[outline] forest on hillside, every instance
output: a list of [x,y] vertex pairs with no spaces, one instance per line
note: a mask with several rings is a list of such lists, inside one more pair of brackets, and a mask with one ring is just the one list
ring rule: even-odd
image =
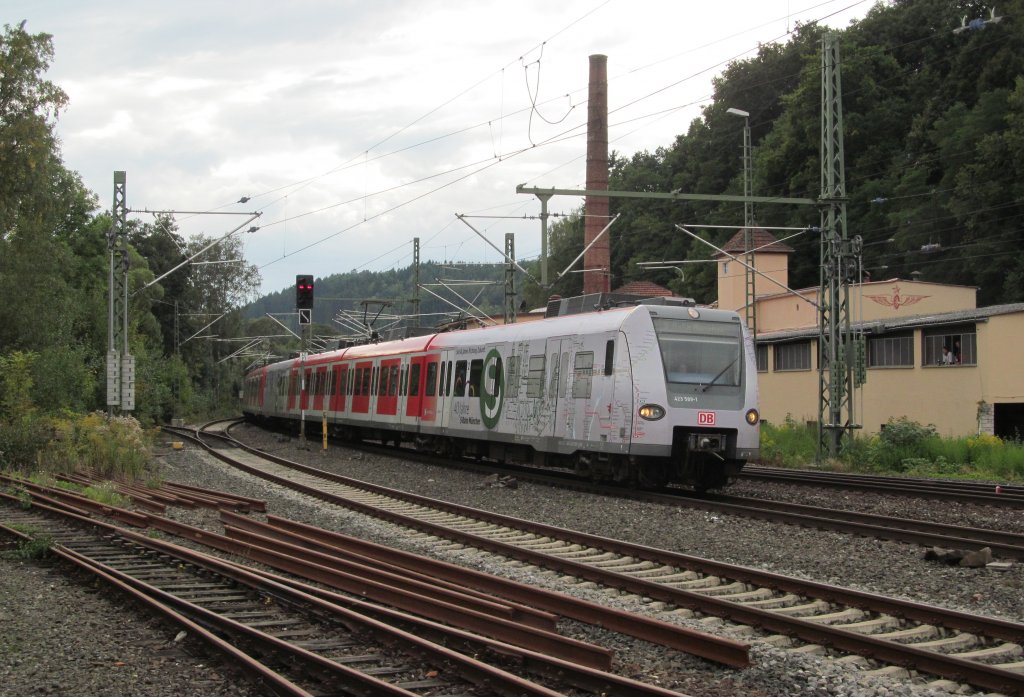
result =
[[[1000,21],[956,32],[963,19],[992,17],[988,4],[944,0],[895,0],[877,4],[864,18],[839,32],[849,234],[864,238],[864,266],[874,278],[909,277],[978,287],[979,305],[1024,301],[1024,175],[1024,0],[999,4]],[[52,37],[5,24],[0,43],[0,293],[8,302],[0,304],[0,425],[10,426],[27,410],[81,412],[104,408],[109,214],[62,159],[56,125],[69,97],[44,74],[55,59]],[[184,239],[170,219],[129,222],[130,347],[137,360],[136,413],[144,422],[235,409],[239,379],[255,355],[286,355],[299,341],[266,315],[294,312],[294,288],[256,299],[259,272],[249,264],[189,265],[159,281],[153,281],[211,242],[201,237]],[[650,152],[612,154],[609,187],[618,190],[715,194],[742,194],[742,120],[726,112],[730,107],[748,111],[752,140],[752,193],[757,196],[817,198],[820,194],[821,88],[821,27],[800,26],[785,44],[762,44],[756,56],[732,63],[715,79],[713,100],[676,140]],[[707,303],[716,299],[711,248],[678,232],[676,224],[735,225],[743,222],[742,204],[611,199],[611,213],[622,215],[612,230],[612,288],[642,278]],[[375,273],[361,272],[316,279],[316,333],[325,336],[358,334],[363,299],[389,300],[387,322],[414,311],[412,268]],[[812,207],[760,204],[753,210],[758,226],[795,228],[790,280],[796,288],[818,284],[820,213]],[[495,266],[449,270],[426,262],[420,270],[421,283],[474,280],[490,284],[459,286],[459,293],[481,311],[499,314],[503,301],[503,268]],[[551,227],[551,268],[562,269],[582,250],[582,217],[562,218]],[[569,274],[547,289],[520,273],[516,276],[517,306],[541,307],[549,295],[579,293],[581,274]],[[436,286],[419,294],[423,325],[449,321],[467,312],[457,297]],[[213,249],[206,260],[236,258],[238,242],[233,237]],[[643,270],[638,261],[699,262],[657,271]],[[717,245],[732,235],[729,229],[700,228]],[[537,277],[536,260],[526,268]],[[348,313],[347,325],[334,319]]]
[[[1024,156],[1024,2],[1000,3],[999,22],[954,33],[965,18],[989,18],[991,7],[980,3],[915,0],[877,4],[864,18],[840,33],[840,48],[848,234],[864,239],[863,266],[872,278],[911,278],[977,287],[980,306],[1024,301]],[[752,192],[754,196],[820,198],[822,27],[800,26],[788,43],[761,46],[756,57],[732,63],[715,79],[713,101],[674,142],[649,152],[611,154],[610,190],[742,195],[742,121],[726,111],[733,107],[748,112],[752,147]],[[706,304],[716,300],[715,271],[712,248],[677,231],[676,224],[741,225],[745,217],[742,204],[612,199],[609,212],[622,215],[611,230],[612,289],[634,280],[650,280]],[[795,251],[790,262],[790,285],[803,288],[819,284],[820,214],[814,206],[755,205],[754,220],[758,226],[798,229],[779,233]],[[584,244],[581,216],[562,219],[551,227],[551,268],[562,269],[574,259]],[[571,273],[547,290],[517,273],[516,289],[528,307],[540,307],[549,294],[574,295],[581,291],[582,277]],[[374,281],[397,297],[412,293],[412,268],[383,272]],[[367,274],[339,274],[320,280],[333,297],[346,297],[333,291],[367,283]],[[704,228],[702,235],[721,246],[736,230]],[[676,269],[646,270],[636,262],[683,261]],[[501,287],[484,294],[488,309],[501,308]],[[281,307],[289,300],[285,292],[264,301]],[[536,260],[526,268],[538,277]]]

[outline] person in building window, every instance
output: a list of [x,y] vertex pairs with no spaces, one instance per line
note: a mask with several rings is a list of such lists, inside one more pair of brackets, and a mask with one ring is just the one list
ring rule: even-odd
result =
[[941,360],[942,365],[948,366],[953,364],[953,355],[948,345],[943,345],[943,354]]
[[961,362],[961,348],[959,339],[954,339],[953,346],[951,354],[952,356],[952,363],[959,365]]

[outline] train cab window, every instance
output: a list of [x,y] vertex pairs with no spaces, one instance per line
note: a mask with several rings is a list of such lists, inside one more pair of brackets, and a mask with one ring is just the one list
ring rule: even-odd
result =
[[527,379],[527,398],[542,398],[544,394],[545,355],[536,355],[529,358],[529,371]]
[[464,397],[465,395],[467,372],[467,362],[463,360],[455,362],[455,372],[453,396],[458,397]]
[[425,396],[435,396],[438,368],[438,364],[435,360],[427,364],[426,379],[425,392]]
[[743,348],[741,329],[739,323],[725,322],[694,321],[671,318],[655,318],[654,323],[667,383],[712,386],[736,386],[741,384]]
[[614,360],[614,347],[615,343],[613,339],[606,342],[604,375],[609,376],[613,374]]
[[470,364],[470,369],[468,385],[468,396],[472,398],[477,398],[480,394],[480,386],[483,363],[483,359],[473,359]]
[[397,394],[398,380],[398,375],[399,367],[396,365],[392,365],[389,370],[389,375],[388,396],[394,396]]
[[579,352],[574,356],[573,367],[572,397],[578,399],[589,399],[591,396],[591,391],[593,375],[593,370],[594,352]]
[[409,388],[409,395],[415,397],[420,394],[420,383],[421,365],[418,363],[412,365],[410,369]]

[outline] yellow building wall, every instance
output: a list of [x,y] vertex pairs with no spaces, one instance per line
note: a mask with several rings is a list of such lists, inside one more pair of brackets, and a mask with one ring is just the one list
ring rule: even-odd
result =
[[[940,436],[963,437],[978,433],[978,408],[981,401],[992,403],[1024,403],[1024,372],[1019,366],[1022,361],[1020,346],[1024,340],[1024,312],[991,316],[987,321],[976,321],[977,343],[977,365],[941,366],[922,366],[922,329],[914,330],[914,367],[868,368],[866,383],[856,396],[855,412],[863,434],[875,434],[889,419],[905,417],[923,424],[933,424]],[[758,373],[761,416],[775,425],[783,423],[788,416],[797,423],[816,422],[818,417],[817,340],[811,340],[812,370],[773,372],[775,345],[769,345],[769,373]]]
[[979,367],[984,369],[979,375],[980,398],[991,404],[998,403],[1024,403],[1024,355],[1021,350],[1024,343],[1024,313],[1014,313],[992,317],[988,323],[978,323],[978,357]]
[[[907,318],[911,316],[938,314],[976,308],[976,288],[899,280],[851,285],[851,320],[868,322]],[[757,308],[757,325],[759,333],[817,326],[818,317],[815,305],[818,301],[817,287],[798,291],[806,300],[789,293],[762,297],[759,289]]]
[[[746,303],[746,267],[738,261],[723,257],[718,260],[718,308],[742,313]],[[772,294],[783,290],[788,283],[788,255],[781,253],[761,253],[754,255],[753,267],[760,273],[773,279],[774,283],[761,276],[755,277],[755,296]],[[742,255],[736,255],[741,259],[746,260]]]

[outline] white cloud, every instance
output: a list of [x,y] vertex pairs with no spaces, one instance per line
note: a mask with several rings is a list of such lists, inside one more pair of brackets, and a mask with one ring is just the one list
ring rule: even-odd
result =
[[[495,260],[497,255],[453,215],[481,211],[504,215],[537,214],[536,199],[515,194],[515,185],[578,187],[583,186],[588,55],[608,55],[611,148],[625,155],[669,145],[697,114],[725,60],[755,51],[758,43],[779,38],[796,21],[829,15],[850,2],[808,0],[787,17],[796,0],[724,0],[716,5],[648,0],[573,0],[560,4],[531,0],[513,5],[488,0],[456,4],[435,0],[367,2],[324,0],[235,3],[90,0],[8,0],[8,17],[28,18],[27,31],[53,33],[56,53],[49,77],[67,90],[71,101],[58,126],[66,162],[104,202],[111,200],[113,170],[127,170],[129,206],[196,210],[217,208],[251,195],[252,201],[228,210],[262,209],[264,230],[245,238],[247,260],[264,266],[265,291],[289,286],[298,272],[324,276],[369,264],[370,269],[408,263],[412,237],[422,238],[425,259],[460,254]],[[539,250],[539,222],[481,219],[478,226],[500,245],[504,232],[515,232],[520,257]],[[210,218],[182,221],[183,230],[216,233],[234,226]],[[871,8],[867,0],[829,23],[841,25]],[[552,211],[569,211],[580,204],[576,198],[554,198]],[[530,89],[537,89],[538,110],[530,120]],[[539,116],[558,119],[577,105],[560,124],[545,124]],[[651,116],[678,107],[670,116]]]

